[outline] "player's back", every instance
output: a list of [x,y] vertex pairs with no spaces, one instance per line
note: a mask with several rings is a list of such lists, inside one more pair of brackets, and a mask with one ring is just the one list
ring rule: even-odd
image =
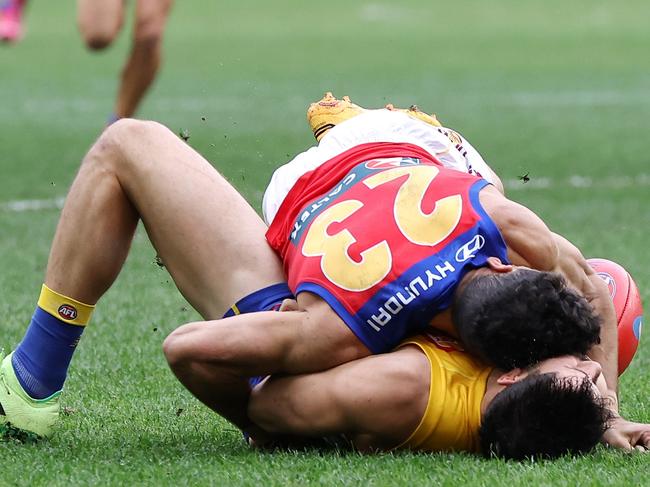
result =
[[426,151],[410,144],[376,143],[356,146],[301,177],[285,200],[267,234],[270,243],[282,257],[290,287],[295,294],[308,291],[324,299],[370,350],[377,353],[390,350],[408,334],[426,326],[437,313],[449,307],[456,287],[467,271],[484,265],[488,257],[495,256],[507,261],[504,244],[497,229],[479,204],[478,192],[489,183],[479,178],[444,167]]
[[416,346],[426,355],[430,365],[431,377],[428,405],[417,429],[398,447],[426,451],[479,451],[479,437],[478,433],[481,417],[481,407],[489,375],[493,369],[466,352],[459,342],[451,338],[431,332],[427,332],[406,340],[401,346],[412,345]]

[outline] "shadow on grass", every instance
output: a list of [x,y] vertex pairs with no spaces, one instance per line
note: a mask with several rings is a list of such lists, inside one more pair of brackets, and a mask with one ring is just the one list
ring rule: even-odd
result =
[[23,444],[36,444],[40,439],[36,434],[18,429],[14,427],[9,423],[4,424],[0,424],[0,441],[12,443]]

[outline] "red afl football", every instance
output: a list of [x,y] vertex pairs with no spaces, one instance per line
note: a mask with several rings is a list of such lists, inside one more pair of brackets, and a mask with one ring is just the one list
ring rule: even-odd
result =
[[641,332],[643,317],[643,308],[639,292],[636,284],[630,275],[621,265],[607,259],[594,258],[586,260],[608,287],[616,313],[618,325],[618,342],[619,346],[618,357],[618,370],[620,375],[624,372],[633,358],[637,349]]

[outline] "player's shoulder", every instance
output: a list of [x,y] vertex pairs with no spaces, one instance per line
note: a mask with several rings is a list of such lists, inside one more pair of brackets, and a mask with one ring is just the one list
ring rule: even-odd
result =
[[558,242],[554,235],[542,219],[533,211],[521,204],[509,199],[503,195],[495,187],[485,186],[479,196],[482,207],[498,228],[508,249],[508,253],[513,264],[527,266],[540,270],[552,270],[556,267],[559,254]]

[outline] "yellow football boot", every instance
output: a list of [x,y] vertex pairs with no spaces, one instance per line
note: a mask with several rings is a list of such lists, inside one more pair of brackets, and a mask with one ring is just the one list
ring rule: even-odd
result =
[[435,114],[428,114],[420,110],[417,105],[412,105],[407,109],[403,109],[397,108],[392,104],[388,104],[384,107],[390,111],[396,111],[405,113],[413,118],[415,118],[435,127],[442,127],[441,123],[437,119]]
[[8,426],[43,437],[51,436],[53,428],[59,417],[59,402],[60,390],[48,398],[37,400],[32,398],[24,391],[15,374],[11,360],[11,353],[2,360],[0,367],[0,427]]
[[340,100],[333,96],[332,92],[327,92],[322,99],[317,102],[311,103],[307,111],[307,118],[311,129],[317,141],[320,141],[327,131],[342,122],[363,113],[365,109],[351,102],[349,97],[345,96]]

